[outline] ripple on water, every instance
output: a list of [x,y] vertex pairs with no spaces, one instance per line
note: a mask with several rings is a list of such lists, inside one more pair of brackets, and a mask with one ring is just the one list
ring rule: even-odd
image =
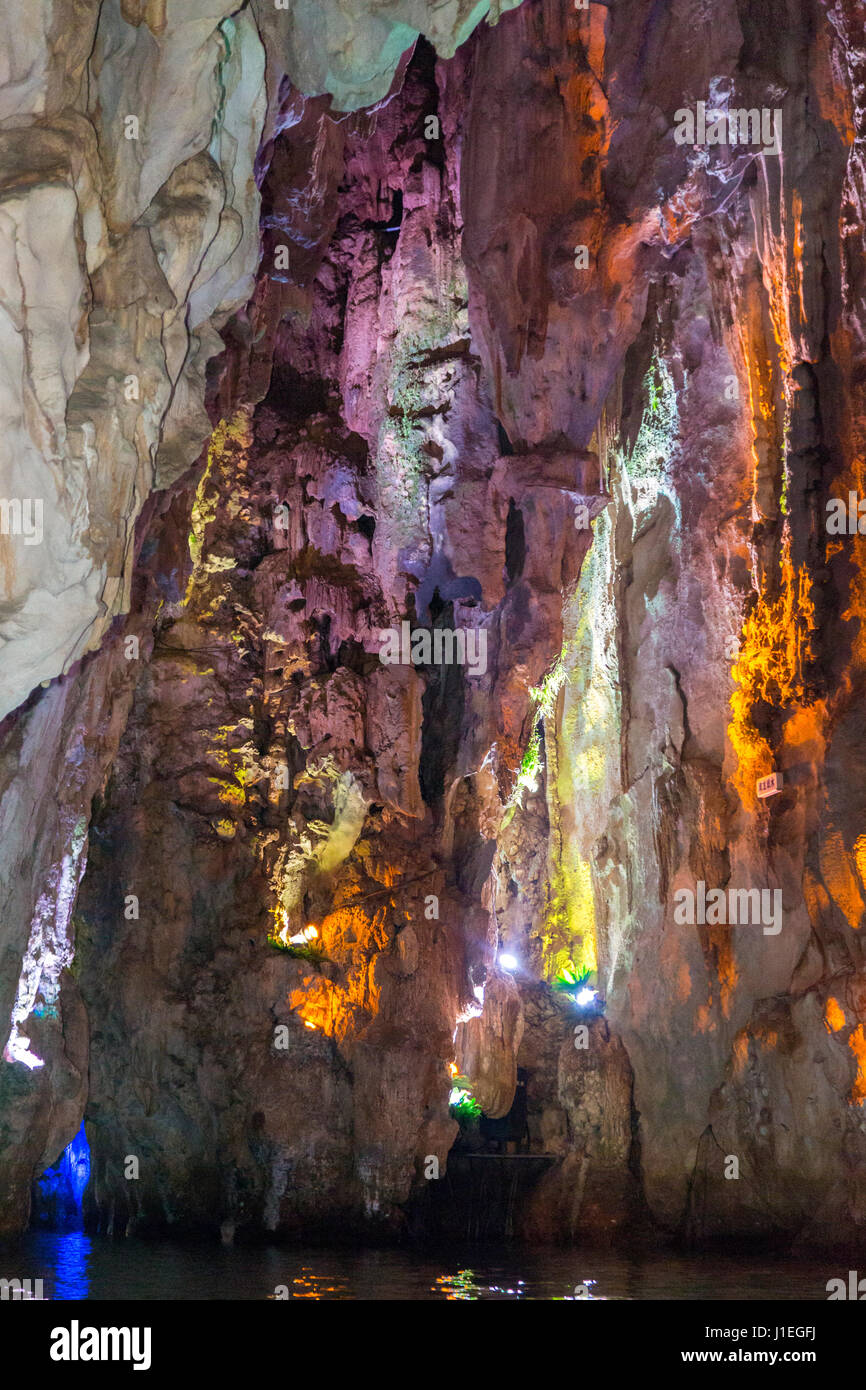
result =
[[833,1258],[808,1261],[733,1258],[720,1256],[686,1257],[670,1252],[635,1255],[574,1249],[472,1246],[433,1251],[223,1246],[217,1243],[117,1240],[77,1233],[37,1233],[0,1245],[0,1277],[42,1278],[45,1297],[60,1300],[283,1300],[632,1300],[826,1300],[826,1280],[840,1273]]

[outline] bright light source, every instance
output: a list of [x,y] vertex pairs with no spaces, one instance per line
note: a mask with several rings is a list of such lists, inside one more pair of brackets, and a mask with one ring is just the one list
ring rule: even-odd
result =
[[311,924],[306,926],[303,930],[286,938],[281,932],[280,936],[284,941],[287,939],[289,944],[303,946],[307,945],[318,937],[318,929]]
[[498,958],[499,962],[503,969],[510,971],[517,970],[519,962],[516,957],[508,953],[500,953]]
[[576,1002],[579,1006],[584,1007],[588,1006],[596,997],[597,991],[587,988],[583,988],[576,994]]
[[17,1028],[14,1026],[3,1055],[5,1061],[21,1063],[31,1070],[43,1067],[45,1064],[43,1060],[30,1051],[30,1039],[18,1033]]

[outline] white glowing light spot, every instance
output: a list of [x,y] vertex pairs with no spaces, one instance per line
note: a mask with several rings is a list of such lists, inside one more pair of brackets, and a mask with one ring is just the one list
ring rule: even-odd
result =
[[576,1001],[579,1006],[585,1007],[591,1003],[596,997],[597,991],[587,988],[583,988],[576,994]]
[[70,930],[72,909],[86,862],[87,819],[80,816],[70,834],[69,848],[61,863],[54,865],[47,875],[45,891],[39,897],[31,924],[29,941],[22,961],[17,993],[11,1016],[11,1029],[3,1055],[7,1061],[20,1063],[32,1070],[44,1065],[43,1060],[30,1051],[30,1040],[21,1030],[35,1009],[38,996],[49,1008],[55,1004],[59,995],[62,972],[72,964],[74,951]]
[[45,1065],[44,1061],[29,1050],[29,1039],[16,1031],[11,1034],[3,1055],[7,1062],[17,1062],[25,1065],[28,1069],[33,1070]]
[[499,963],[503,969],[510,971],[517,970],[519,963],[514,955],[507,953],[500,953],[499,958]]

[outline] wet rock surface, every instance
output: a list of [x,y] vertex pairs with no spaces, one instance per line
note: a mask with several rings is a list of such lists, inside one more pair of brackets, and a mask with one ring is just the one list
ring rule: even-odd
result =
[[[115,1234],[162,1227],[301,1236],[417,1230],[459,1131],[448,1092],[463,1079],[491,1121],[507,1116],[524,1069],[532,1172],[510,1232],[541,1241],[657,1234],[815,1244],[859,1242],[864,1220],[866,1022],[860,941],[866,892],[862,785],[862,538],[827,530],[827,500],[864,491],[863,7],[846,2],[754,7],[644,4],[502,4],[486,24],[470,5],[414,6],[276,8],[124,4],[52,7],[63,44],[24,7],[0,116],[0,234],[8,264],[0,405],[10,422],[7,496],[45,497],[43,545],[4,533],[1,791],[3,894],[0,1006],[14,1026],[0,1074],[1,1229],[27,1224],[31,1185],[85,1123],[93,1157],[86,1218]],[[680,112],[701,102],[774,113],[779,148],[676,140]],[[753,919],[706,913],[710,891]],[[781,792],[759,798],[757,779],[779,772]]]

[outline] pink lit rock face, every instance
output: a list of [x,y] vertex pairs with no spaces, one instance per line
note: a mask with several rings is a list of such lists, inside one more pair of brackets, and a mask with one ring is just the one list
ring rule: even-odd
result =
[[[201,5],[180,49],[149,7],[103,7],[99,191],[113,234],[91,267],[87,329],[67,321],[58,419],[98,421],[90,477],[97,547],[125,519],[91,634],[43,667],[51,677],[89,645],[93,651],[46,690],[23,679],[2,729],[3,1017],[40,981],[18,1031],[45,1066],[0,1070],[0,1228],[26,1225],[30,1184],[85,1121],[94,1159],[87,1213],[102,1228],[392,1234],[424,1219],[433,1157],[443,1173],[458,1129],[447,1108],[452,1067],[469,1078],[487,1117],[505,1117],[524,1067],[532,1148],[553,1160],[520,1212],[519,1233],[531,1241],[677,1233],[701,1243],[723,1236],[818,1244],[859,1238],[864,1212],[866,1055],[862,950],[866,857],[861,761],[866,585],[856,538],[826,536],[825,499],[864,487],[862,29],[855,3],[769,9],[628,3],[588,8],[527,1],[469,35],[471,6],[439,6],[431,44],[411,42],[423,18],[410,3],[352,11],[323,52],[301,7],[284,31],[265,4],[216,37],[221,7]],[[728,95],[731,107],[781,110],[781,154],[676,143],[677,112]],[[174,386],[143,434],[96,411],[108,369],[118,378],[134,331]],[[781,931],[675,919],[676,895],[696,886],[782,891]],[[183,69],[195,99],[170,140],[127,151],[109,117]],[[385,637],[406,625],[472,632],[479,666],[380,661]],[[587,1015],[586,1048],[575,1045],[579,1012],[549,981],[566,960],[594,960],[604,1016]],[[209,146],[218,53],[232,75],[221,150]],[[778,767],[782,794],[759,802],[754,781]],[[53,53],[68,87],[85,57]],[[39,624],[24,622],[17,640],[40,647]],[[125,1155],[140,1158],[139,1180],[124,1179]],[[51,889],[51,930],[35,930]],[[89,595],[97,561],[75,580]]]

